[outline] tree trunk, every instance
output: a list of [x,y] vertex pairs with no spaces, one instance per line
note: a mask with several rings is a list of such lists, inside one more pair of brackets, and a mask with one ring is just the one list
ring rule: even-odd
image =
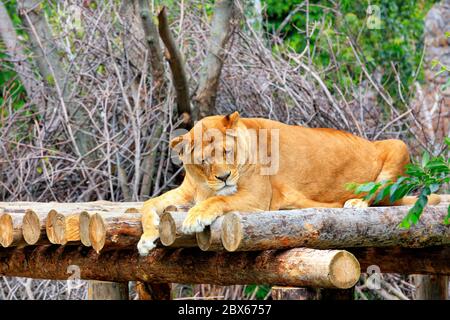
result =
[[66,269],[70,265],[79,265],[82,279],[106,280],[115,282],[138,281],[156,283],[207,283],[224,285],[261,283],[277,285],[322,287],[331,288],[351,288],[358,280],[360,275],[359,262],[349,253],[342,250],[317,250],[302,248],[280,251],[249,252],[229,253],[203,252],[196,249],[155,249],[145,258],[139,256],[136,250],[120,250],[103,252],[99,255],[86,247],[64,246],[56,248],[52,246],[41,246],[36,248],[28,247],[21,249],[7,249],[0,251],[0,275],[50,279],[67,279]]
[[443,221],[447,213],[447,206],[427,206],[424,211],[418,224],[408,229],[401,229],[397,227],[408,211],[410,207],[377,207],[365,209],[350,209],[318,208],[245,214],[233,213],[226,215],[222,224],[222,241],[225,248],[229,251],[244,251],[288,248],[295,247],[331,248],[401,246],[405,247],[422,247],[436,245],[450,245],[450,228],[444,225]]
[[194,115],[195,120],[199,120],[204,117],[212,115],[214,109],[220,78],[222,68],[226,55],[225,47],[231,35],[231,23],[234,5],[234,0],[218,0],[215,4],[214,13],[211,25],[211,32],[208,45],[208,53],[202,65],[198,89],[196,93],[195,100],[198,105],[196,108]]

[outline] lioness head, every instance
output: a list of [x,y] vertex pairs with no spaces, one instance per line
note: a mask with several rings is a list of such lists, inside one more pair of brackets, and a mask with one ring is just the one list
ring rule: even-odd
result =
[[200,121],[187,133],[171,140],[170,146],[177,151],[182,161],[188,175],[192,176],[196,181],[204,183],[217,194],[230,194],[235,192],[240,175],[241,170],[248,156],[247,130],[244,124],[241,123],[238,111],[228,115],[206,117]]

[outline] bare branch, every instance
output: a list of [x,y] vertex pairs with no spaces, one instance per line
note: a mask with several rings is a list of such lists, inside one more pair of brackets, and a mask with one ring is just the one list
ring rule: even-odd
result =
[[[46,20],[44,12],[40,0],[24,0],[21,4],[19,12],[24,25],[27,29],[30,41],[34,55],[33,58],[36,62],[41,75],[46,83],[51,87],[55,88],[57,93],[57,97],[60,102],[65,119],[69,134],[73,141],[74,147],[78,155],[82,157],[90,153],[90,158],[94,158],[95,154],[90,152],[96,144],[91,136],[79,129],[86,126],[89,117],[83,109],[73,104],[68,104],[69,100],[70,85],[66,82],[67,78],[66,73],[59,59],[55,44],[52,40],[52,32]],[[72,117],[78,128],[73,134],[69,122]]]
[[234,0],[220,0],[216,2],[211,28],[211,33],[208,45],[208,54],[203,63],[200,78],[199,86],[194,100],[199,104],[195,109],[194,115],[196,119],[200,119],[213,113],[222,68],[226,53],[224,49],[231,35],[231,21],[234,4]]
[[149,60],[149,64],[151,67],[151,73],[153,78],[154,84],[154,93],[156,97],[158,97],[163,86],[164,82],[164,64],[161,46],[160,45],[158,31],[152,19],[152,14],[149,5],[148,0],[138,0],[139,10],[139,14],[144,32],[145,36],[145,41],[150,54],[148,56]]
[[163,7],[158,15],[158,19],[159,23],[158,28],[160,36],[167,49],[166,56],[170,66],[172,74],[174,86],[176,91],[178,112],[179,115],[183,115],[186,119],[186,124],[190,122],[191,114],[189,88],[183,59],[175,43],[175,41],[170,31],[166,11],[166,7]]

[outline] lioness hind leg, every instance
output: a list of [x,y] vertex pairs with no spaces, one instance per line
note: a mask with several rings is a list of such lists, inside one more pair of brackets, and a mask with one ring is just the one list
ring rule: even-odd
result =
[[345,202],[343,207],[346,208],[366,208],[370,206],[369,202],[363,199],[359,199],[355,198],[356,199],[350,199]]
[[[374,182],[379,182],[391,180],[392,181],[396,181],[398,177],[404,174],[404,166],[410,162],[409,152],[405,143],[400,140],[392,139],[388,140],[376,141],[374,143],[379,152],[379,156],[383,163],[381,170]],[[369,201],[358,198],[347,200],[344,205],[344,208],[365,208],[371,206],[376,196]],[[387,197],[375,205],[382,206],[402,205],[399,203],[390,203],[388,197]]]

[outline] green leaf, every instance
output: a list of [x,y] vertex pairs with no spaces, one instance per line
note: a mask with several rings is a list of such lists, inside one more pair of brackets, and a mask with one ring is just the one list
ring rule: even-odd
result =
[[428,163],[430,159],[430,156],[428,152],[424,152],[422,159],[422,167],[426,167],[426,166]]
[[425,174],[422,168],[421,168],[417,166],[412,164],[409,164],[405,166],[406,171],[405,169],[406,174],[410,176],[419,177],[419,178],[424,176]]
[[417,186],[413,185],[405,184],[407,185],[400,185],[390,196],[390,202],[393,203],[398,200],[404,197],[405,196]]
[[354,182],[349,183],[345,184],[345,189],[349,191],[354,191],[358,186],[358,184]]
[[445,225],[449,225],[450,223],[450,205],[448,206],[447,215],[444,219],[444,223]]
[[445,137],[444,142],[446,145],[450,147],[450,137]]
[[376,183],[374,182],[367,182],[369,183],[361,184],[355,189],[355,194],[359,194],[365,192],[370,192],[373,188],[377,187]]
[[374,200],[375,205],[376,204],[383,200],[386,197],[390,194],[390,190],[392,186],[393,185],[388,185],[380,190]]
[[438,157],[440,158],[434,158],[428,162],[425,168],[428,169],[433,172],[438,173],[448,173],[450,172],[450,168],[442,157]]
[[424,190],[422,190],[422,192],[418,199],[414,205],[408,212],[408,213],[399,225],[400,228],[404,228],[406,229],[410,228],[411,225],[415,225],[418,222],[421,215],[426,204],[427,204],[428,200],[427,196],[423,194]]

